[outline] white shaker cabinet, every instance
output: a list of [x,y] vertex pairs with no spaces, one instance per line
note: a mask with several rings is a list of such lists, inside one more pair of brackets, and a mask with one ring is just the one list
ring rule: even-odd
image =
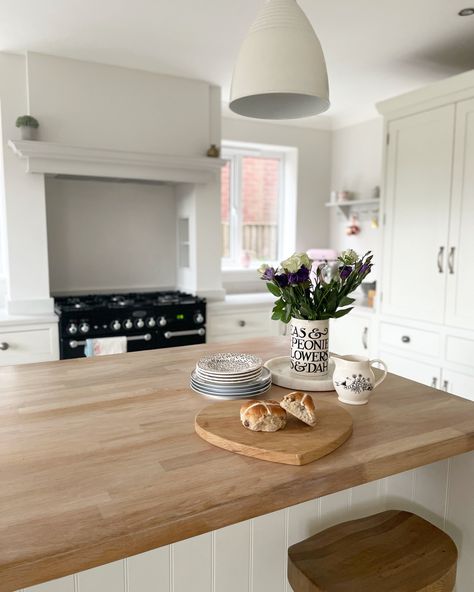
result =
[[347,315],[338,319],[330,319],[329,347],[331,352],[341,355],[353,354],[368,357],[372,357],[373,319],[374,315],[373,311],[361,312],[355,310]]
[[439,323],[443,323],[446,276],[446,263],[452,172],[455,105],[447,105],[391,121],[388,125],[388,140],[385,189],[386,195],[385,217],[383,292],[382,311],[387,314],[398,315],[414,319]]
[[442,379],[441,388],[447,392],[470,400],[474,402],[474,376],[455,371],[448,369],[442,369]]
[[474,330],[474,306],[473,302],[474,290],[473,256],[474,252],[474,98],[469,100],[458,103],[456,107],[456,118],[453,183],[451,215],[447,261],[447,282],[446,323],[452,326]]
[[380,350],[380,357],[387,365],[389,372],[434,388],[441,388],[441,370],[439,366],[434,365],[411,358],[402,356],[386,350]]

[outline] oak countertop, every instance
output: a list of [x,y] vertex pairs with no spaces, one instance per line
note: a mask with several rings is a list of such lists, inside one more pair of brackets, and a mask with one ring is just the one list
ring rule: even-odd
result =
[[[354,418],[354,434],[336,452],[305,466],[281,465],[236,455],[209,445],[194,433],[194,414],[211,401],[192,392],[188,386],[189,374],[199,356],[212,351],[244,351],[261,354],[264,359],[287,353],[286,338],[268,338],[221,346],[211,345],[133,353],[115,356],[0,368],[0,592],[8,592],[113,561],[279,509],[474,449],[474,404],[390,374],[366,407],[345,406]],[[274,386],[267,396],[278,397],[286,390]],[[336,393],[322,393],[316,397],[336,401]]]

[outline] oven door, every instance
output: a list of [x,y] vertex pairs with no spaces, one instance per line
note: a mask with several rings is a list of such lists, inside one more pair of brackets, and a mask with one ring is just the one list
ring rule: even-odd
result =
[[206,342],[206,331],[204,327],[196,328],[187,330],[181,329],[177,330],[169,329],[165,329],[158,331],[157,337],[158,341],[158,347],[162,348],[167,347],[175,347],[189,345],[201,344]]
[[[131,352],[158,348],[156,334],[152,332],[147,332],[147,333],[136,335],[127,335],[127,352]],[[65,338],[61,338],[60,343],[60,359],[71,359],[85,357],[84,351],[86,343],[86,340],[77,340]],[[105,338],[111,336],[103,336]]]

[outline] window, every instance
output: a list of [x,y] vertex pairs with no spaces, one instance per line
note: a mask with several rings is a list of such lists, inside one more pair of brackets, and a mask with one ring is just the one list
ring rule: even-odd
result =
[[284,175],[285,171],[285,152],[241,147],[224,147],[222,157],[228,161],[221,171],[221,212],[222,234],[222,259],[224,268],[232,269],[255,268],[263,262],[274,263],[280,259],[282,244],[281,232],[282,228]]

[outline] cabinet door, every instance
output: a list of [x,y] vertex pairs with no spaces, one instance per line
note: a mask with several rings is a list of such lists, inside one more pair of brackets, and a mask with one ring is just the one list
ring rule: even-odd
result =
[[454,105],[448,105],[389,123],[389,143],[387,155],[386,194],[386,223],[384,249],[383,292],[382,308],[384,313],[433,322],[443,322],[445,304],[446,258],[450,205],[454,127]]
[[443,369],[442,374],[442,389],[449,393],[474,401],[474,376],[454,371]]
[[355,355],[370,356],[370,327],[372,319],[366,316],[359,316],[351,313],[346,316],[339,319],[331,319],[330,324],[330,330],[329,347],[331,352],[341,355],[346,355],[351,354]]
[[472,271],[472,260],[474,249],[474,99],[461,102],[457,105],[454,167],[452,203],[448,259],[448,282],[446,316],[446,323],[458,327],[474,329],[474,309],[472,298],[474,291],[474,275]]
[[405,358],[387,351],[380,351],[380,357],[387,365],[389,372],[434,388],[440,388],[441,371],[438,366],[429,364],[424,362],[420,362],[412,358]]

